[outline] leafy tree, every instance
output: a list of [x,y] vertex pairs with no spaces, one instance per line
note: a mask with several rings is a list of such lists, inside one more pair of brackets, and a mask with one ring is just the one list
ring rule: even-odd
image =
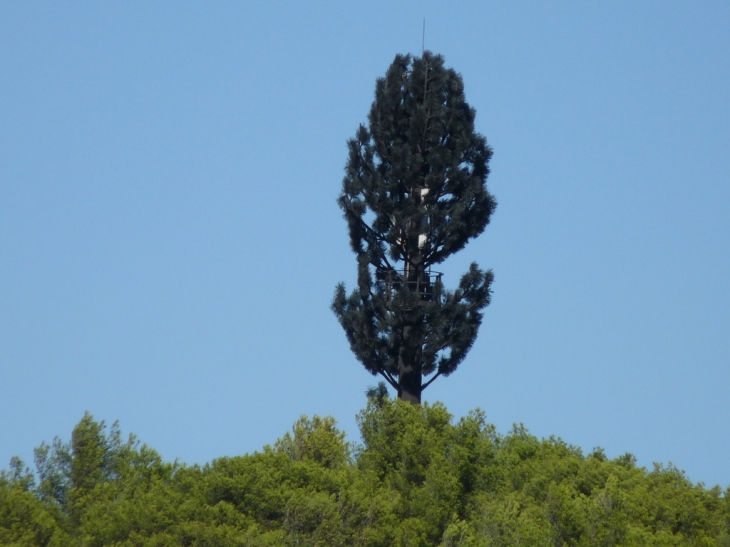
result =
[[349,461],[349,446],[345,439],[345,434],[337,429],[335,420],[330,417],[321,418],[317,416],[311,419],[303,415],[295,424],[292,429],[292,433],[287,433],[275,443],[275,449],[288,455],[294,460],[313,460],[328,468],[340,467]]
[[67,492],[64,506],[15,458],[8,471],[0,471],[0,545],[12,547],[65,547],[70,545],[136,547],[191,545],[224,547],[281,546],[455,547],[560,546],[571,547],[730,546],[730,491],[695,485],[673,466],[641,469],[630,454],[611,460],[599,448],[586,456],[579,449],[553,437],[539,440],[520,425],[500,436],[478,410],[455,422],[442,404],[412,405],[400,400],[372,398],[358,417],[363,444],[354,448],[330,417],[302,417],[288,433],[259,453],[217,459],[202,467],[163,463],[157,452],[136,443],[121,443],[117,428],[110,432],[87,415],[75,429],[70,443],[57,442],[71,458],[65,460],[50,448],[47,470],[65,477]]
[[68,538],[59,524],[60,516],[56,508],[46,506],[38,496],[34,495],[35,483],[34,477],[19,458],[13,457],[10,463],[10,472],[0,471],[0,545],[6,546],[26,546],[65,545],[69,543]]
[[109,434],[105,433],[106,427],[104,422],[96,422],[91,415],[87,412],[73,430],[70,443],[64,443],[57,437],[50,446],[44,443],[35,450],[35,461],[40,482],[38,492],[44,498],[58,505],[61,510],[73,520],[77,521],[89,494],[97,484],[113,481],[120,473],[125,460],[131,453],[135,445],[135,440],[132,435],[126,443],[122,441],[118,423],[113,424]]
[[354,138],[348,141],[349,155],[339,203],[348,226],[352,249],[358,258],[358,287],[348,296],[342,283],[337,287],[332,306],[355,355],[370,373],[383,376],[403,400],[420,404],[422,391],[437,377],[450,375],[462,362],[475,341],[482,318],[481,310],[489,304],[492,273],[472,264],[455,291],[445,291],[439,274],[431,270],[484,231],[497,204],[485,186],[492,152],[484,137],[474,130],[475,110],[466,103],[461,75],[444,66],[444,58],[427,51],[420,57],[397,55],[383,78],[378,78],[367,127],[361,124]]

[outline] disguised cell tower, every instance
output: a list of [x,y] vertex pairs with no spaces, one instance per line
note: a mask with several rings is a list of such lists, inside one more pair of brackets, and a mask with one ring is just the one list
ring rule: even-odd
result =
[[360,125],[355,138],[348,141],[349,155],[339,204],[347,221],[352,249],[358,258],[358,286],[348,297],[343,283],[337,287],[332,307],[345,332],[355,357],[374,375],[380,375],[407,401],[420,404],[422,391],[439,376],[449,376],[462,361],[475,341],[482,318],[481,310],[490,303],[492,273],[473,264],[454,291],[445,291],[441,274],[431,269],[483,232],[497,203],[487,190],[488,162],[492,154],[484,137],[474,131],[475,111],[465,101],[462,77],[444,65],[443,57],[424,51],[421,57],[397,55],[384,77],[376,81],[375,98],[368,117],[368,126]]

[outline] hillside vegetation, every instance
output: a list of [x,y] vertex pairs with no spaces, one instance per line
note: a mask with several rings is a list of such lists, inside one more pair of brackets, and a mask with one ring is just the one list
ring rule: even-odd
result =
[[36,450],[37,473],[32,473],[16,458],[0,478],[0,545],[9,546],[376,546],[730,546],[730,491],[695,485],[674,467],[639,468],[630,454],[611,460],[599,449],[588,455],[557,438],[539,440],[518,426],[506,435],[498,434],[479,410],[455,422],[443,405],[410,405],[399,401],[374,400],[358,416],[363,444],[350,446],[332,418],[302,418],[272,446],[250,455],[220,458],[202,467],[164,462],[155,451],[131,438],[124,442],[116,425],[108,430],[87,413],[75,428],[68,444],[57,440]]

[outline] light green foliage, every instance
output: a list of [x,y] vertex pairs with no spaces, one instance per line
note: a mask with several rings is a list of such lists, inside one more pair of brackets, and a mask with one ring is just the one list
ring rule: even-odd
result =
[[336,468],[344,466],[350,460],[350,447],[345,441],[345,434],[337,430],[335,420],[329,416],[323,418],[316,416],[311,419],[303,415],[295,424],[292,429],[292,433],[287,433],[275,443],[275,449],[288,455],[294,461],[312,461],[328,468]]
[[18,547],[42,545],[55,546],[63,546],[69,544],[68,538],[59,525],[59,516],[53,507],[48,507],[30,490],[33,485],[32,477],[23,468],[23,463],[15,457],[11,463],[11,473],[3,472],[0,476],[0,545]]
[[631,454],[611,460],[598,448],[588,455],[556,438],[538,440],[519,425],[506,435],[498,435],[479,410],[455,422],[443,405],[416,405],[374,398],[358,416],[363,444],[352,447],[331,417],[303,417],[272,446],[250,455],[218,459],[203,467],[164,463],[154,451],[133,439],[122,441],[118,426],[108,429],[87,414],[74,430],[69,444],[57,440],[36,450],[36,476],[16,457],[0,476],[0,546],[83,546],[156,547],[185,545],[226,547],[323,546],[484,547],[730,546],[730,492],[691,483],[677,468],[656,465],[651,471],[637,467]]

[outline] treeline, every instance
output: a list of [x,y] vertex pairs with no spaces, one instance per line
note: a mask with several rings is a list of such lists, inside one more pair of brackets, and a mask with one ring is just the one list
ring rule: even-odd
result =
[[556,438],[539,440],[520,427],[500,436],[478,410],[456,422],[442,405],[414,405],[384,399],[371,401],[358,417],[363,443],[353,447],[331,418],[303,418],[272,446],[250,455],[221,458],[201,467],[164,462],[156,452],[131,437],[124,441],[116,424],[109,429],[86,414],[74,430],[68,444],[57,440],[36,450],[36,472],[31,473],[17,457],[0,477],[0,545],[7,546],[351,546],[701,546],[730,546],[730,491],[695,485],[674,467],[655,466],[651,471],[637,466],[631,454],[609,460],[600,449],[588,455]]

